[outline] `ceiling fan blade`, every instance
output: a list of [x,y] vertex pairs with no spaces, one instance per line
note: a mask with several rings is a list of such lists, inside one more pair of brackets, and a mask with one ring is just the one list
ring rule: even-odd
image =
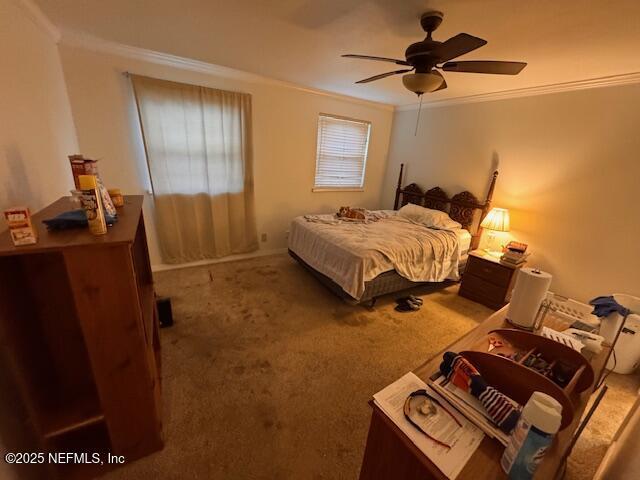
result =
[[367,83],[384,78],[394,75],[402,73],[404,73],[412,71],[414,69],[401,69],[403,70],[398,70],[385,73],[366,78],[362,80],[355,82],[357,84],[363,83]]
[[446,62],[441,68],[446,71],[493,74],[514,75],[518,74],[528,64],[523,62],[488,61],[462,61],[458,62]]
[[354,54],[345,54],[341,57],[349,58],[353,58],[369,60],[383,61],[388,62],[395,63],[399,65],[403,65],[410,66],[410,64],[404,60],[400,60],[386,57],[382,57],[362,55]]
[[445,62],[470,52],[487,44],[487,41],[477,37],[464,33],[460,33],[437,46],[432,53],[439,58],[439,62]]
[[434,92],[437,91],[447,88],[447,84],[445,78],[444,80],[444,76],[439,72],[434,69],[430,72],[441,77],[443,81],[440,87],[435,90],[434,91]]

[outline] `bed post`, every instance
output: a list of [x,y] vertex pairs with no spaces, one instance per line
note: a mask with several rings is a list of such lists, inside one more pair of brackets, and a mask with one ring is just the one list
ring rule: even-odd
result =
[[496,169],[493,173],[492,178],[488,192],[483,206],[481,215],[477,230],[475,235],[473,235],[471,246],[472,249],[477,249],[479,246],[483,228],[479,225],[490,210],[493,195],[498,174],[500,173]]
[[498,174],[499,174],[498,170],[493,172],[492,179],[490,185],[484,205],[482,212],[481,222],[489,211],[493,195]]
[[[400,171],[399,175],[398,180],[395,197],[394,206],[394,210],[397,210],[398,208],[399,203],[402,184],[403,170],[404,165],[402,162],[400,166]],[[495,181],[495,176],[494,178],[494,183]],[[497,176],[497,171],[496,174]]]

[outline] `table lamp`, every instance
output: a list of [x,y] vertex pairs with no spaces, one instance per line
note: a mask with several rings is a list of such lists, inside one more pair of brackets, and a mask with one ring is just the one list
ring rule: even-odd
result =
[[502,208],[492,208],[480,224],[482,228],[489,230],[489,239],[485,252],[493,256],[500,257],[502,253],[501,251],[493,251],[492,249],[495,238],[496,237],[495,232],[508,232],[510,229],[510,223],[509,210]]

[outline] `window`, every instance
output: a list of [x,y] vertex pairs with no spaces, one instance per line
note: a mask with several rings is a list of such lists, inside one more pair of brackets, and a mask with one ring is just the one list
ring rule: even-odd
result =
[[257,250],[258,244],[254,214],[251,131],[251,95],[133,75],[130,75],[134,90],[150,176],[152,181],[154,213],[161,255],[164,263],[183,263]]
[[184,84],[131,75],[134,86],[153,191],[156,196],[171,194],[195,195],[200,194],[214,195],[243,192],[245,185],[246,142],[249,134],[244,130],[250,115],[250,98],[238,92],[228,92],[200,86]]
[[363,187],[371,124],[369,122],[328,115],[320,114],[318,121],[316,168],[314,191],[341,189],[362,189]]

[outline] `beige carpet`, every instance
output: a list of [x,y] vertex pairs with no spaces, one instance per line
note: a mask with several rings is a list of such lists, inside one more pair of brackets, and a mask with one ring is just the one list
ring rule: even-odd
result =
[[[164,450],[112,472],[105,479],[357,479],[364,449],[370,413],[367,403],[371,395],[454,341],[491,313],[489,309],[458,296],[456,286],[440,291],[423,290],[425,304],[420,312],[403,314],[393,311],[393,296],[381,300],[373,311],[346,305],[318,284],[316,280],[285,254],[237,262],[156,273],[156,292],[172,297],[175,325],[162,331],[164,422],[166,445]],[[607,398],[612,404],[603,408],[577,447],[566,478],[589,478],[638,386],[627,377],[616,383],[616,393]]]

